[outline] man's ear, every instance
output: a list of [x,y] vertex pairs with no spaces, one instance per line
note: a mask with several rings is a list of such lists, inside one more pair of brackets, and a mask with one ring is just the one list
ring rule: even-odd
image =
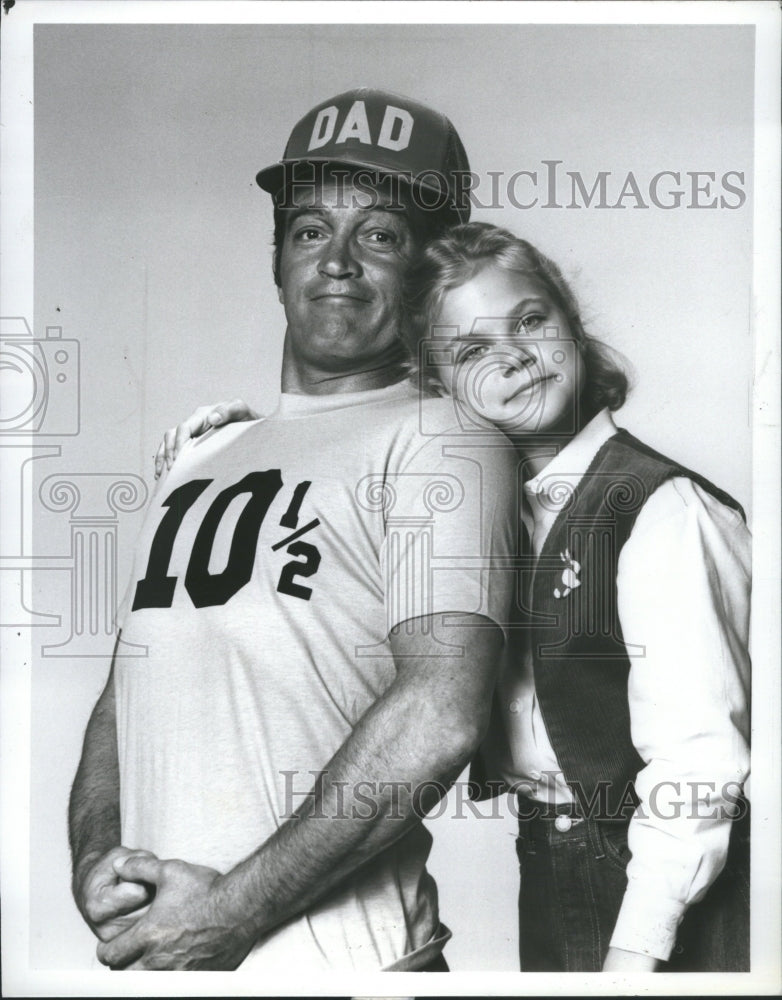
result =
[[283,290],[281,286],[277,286],[277,290],[278,300],[281,304],[284,304],[284,295]]

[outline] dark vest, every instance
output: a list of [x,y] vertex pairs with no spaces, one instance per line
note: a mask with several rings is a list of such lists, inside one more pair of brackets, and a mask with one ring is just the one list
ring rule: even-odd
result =
[[[624,430],[620,430],[602,446],[552,526],[535,567],[522,616],[531,637],[536,692],[547,733],[563,773],[574,792],[579,811],[584,811],[589,801],[609,815],[630,814],[636,802],[633,780],[644,764],[631,741],[627,685],[631,657],[644,655],[643,647],[625,646],[617,611],[617,569],[620,553],[647,498],[664,482],[676,476],[688,477],[721,502],[743,514],[740,504],[706,480],[647,447]],[[474,770],[473,779],[481,780],[480,766]],[[556,496],[557,487],[550,482],[546,488]],[[667,581],[662,579],[649,584],[664,587]]]

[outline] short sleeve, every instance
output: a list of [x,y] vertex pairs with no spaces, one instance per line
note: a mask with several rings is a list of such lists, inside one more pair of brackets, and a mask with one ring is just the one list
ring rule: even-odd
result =
[[517,551],[518,500],[515,450],[500,432],[473,436],[458,432],[442,434],[425,440],[398,472],[386,474],[385,537],[381,552],[388,631],[405,620],[447,612],[468,613],[484,616],[506,629],[514,578],[513,559]]

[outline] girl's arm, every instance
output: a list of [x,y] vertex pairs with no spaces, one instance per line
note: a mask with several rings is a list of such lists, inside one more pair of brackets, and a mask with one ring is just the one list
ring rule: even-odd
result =
[[612,948],[666,961],[670,957],[679,924],[688,906],[702,899],[725,864],[734,803],[749,771],[749,703],[750,663],[748,649],[751,537],[741,517],[688,479],[677,478],[665,484],[649,498],[620,556],[618,576],[619,616],[626,643],[643,646],[643,655],[632,656],[628,687],[633,741],[646,764],[635,779],[642,810],[629,824],[628,843],[632,856],[627,869],[628,885],[611,943]]

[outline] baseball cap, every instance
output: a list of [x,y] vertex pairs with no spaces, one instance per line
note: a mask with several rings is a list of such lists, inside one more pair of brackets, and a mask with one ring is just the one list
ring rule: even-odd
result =
[[429,209],[449,209],[462,222],[468,221],[470,213],[469,182],[465,183],[470,167],[464,147],[451,121],[444,115],[414,100],[382,90],[357,88],[324,101],[309,111],[293,128],[281,161],[262,169],[256,176],[257,184],[276,198],[292,180],[300,164],[340,164],[397,176],[409,182],[421,207]]

